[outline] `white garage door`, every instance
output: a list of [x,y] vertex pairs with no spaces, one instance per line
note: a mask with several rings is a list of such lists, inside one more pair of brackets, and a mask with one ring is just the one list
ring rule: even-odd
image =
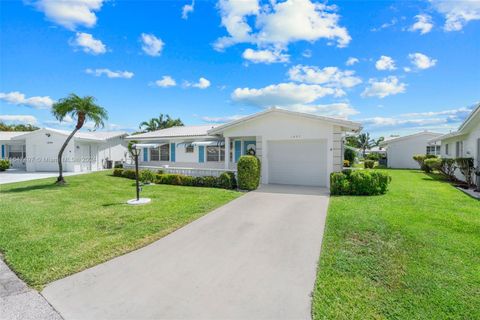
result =
[[297,140],[293,141],[268,141],[268,177],[269,183],[278,184],[286,184],[312,186],[326,186],[326,160],[327,156],[325,140]]

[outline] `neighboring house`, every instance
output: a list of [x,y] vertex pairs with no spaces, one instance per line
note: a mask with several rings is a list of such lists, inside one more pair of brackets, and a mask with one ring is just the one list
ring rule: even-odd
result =
[[254,154],[260,158],[262,164],[261,183],[272,183],[317,186],[329,186],[329,176],[332,171],[341,171],[343,164],[343,137],[347,131],[358,131],[361,127],[359,123],[332,118],[272,108],[222,125],[211,125],[176,127],[129,136],[127,140],[136,140],[140,143],[151,143],[160,144],[159,148],[143,150],[140,159],[140,165],[157,167],[161,166],[202,169],[234,170],[241,155]]
[[379,154],[380,156],[385,155],[386,155],[386,149],[384,147],[380,146],[375,146],[371,148],[366,150],[366,154]]
[[[469,157],[473,158],[476,167],[480,169],[480,104],[476,106],[476,107],[461,125],[457,131],[440,136],[430,141],[432,144],[439,143],[441,144],[441,156],[445,158],[450,158]],[[458,170],[456,173],[458,179],[464,180],[463,176]],[[477,184],[480,184],[480,177],[477,177]]]
[[429,154],[440,155],[440,145],[435,144],[431,145],[429,143],[431,140],[442,135],[443,134],[425,131],[409,135],[388,139],[380,143],[379,146],[385,148],[387,155],[387,166],[390,168],[419,169],[418,163],[413,158],[414,155],[421,154]]
[[[0,142],[2,145],[2,157],[10,160],[14,168],[22,168],[29,172],[42,171],[58,171],[58,154],[61,147],[70,133],[68,131],[45,128],[34,131],[17,134],[12,134],[8,132],[0,132]],[[63,156],[63,167],[65,172],[72,172],[95,171],[106,167],[108,160],[122,162],[126,160],[127,156],[127,151],[126,142],[123,138],[128,135],[124,132],[86,132],[80,131],[75,134],[65,150]]]

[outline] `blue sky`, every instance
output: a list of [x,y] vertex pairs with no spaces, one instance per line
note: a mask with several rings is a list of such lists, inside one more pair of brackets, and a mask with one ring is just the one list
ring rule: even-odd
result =
[[273,106],[360,121],[373,136],[411,133],[421,130],[446,132],[455,129],[469,112],[469,108],[480,100],[480,1],[338,1],[286,0],[274,2],[253,0],[227,1],[163,1],[41,0],[37,1],[2,1],[0,13],[0,120],[11,123],[28,122],[41,126],[69,128],[72,123],[59,123],[51,116],[49,108],[53,102],[71,93],[96,96],[99,104],[108,110],[110,117],[106,128],[135,130],[140,122],[164,113],[180,118],[187,124],[228,121]]

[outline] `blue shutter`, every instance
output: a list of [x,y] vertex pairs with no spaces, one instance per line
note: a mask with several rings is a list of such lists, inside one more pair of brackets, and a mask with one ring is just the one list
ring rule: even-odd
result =
[[1,148],[1,158],[4,159],[5,157],[5,145],[2,145]]
[[250,144],[254,144],[256,147],[256,141],[244,141],[244,150],[243,154],[246,155],[247,155],[247,146]]
[[170,146],[171,160],[170,158],[171,162],[175,162],[176,161],[175,158],[176,160],[175,153],[176,149],[175,148],[175,143],[171,143]]
[[148,148],[144,148],[143,151],[143,160],[144,162],[148,162]]
[[235,160],[233,161],[238,162],[239,159],[241,155],[241,141],[235,141],[235,147],[234,145],[235,151]]
[[198,147],[199,153],[199,163],[203,163],[204,161],[204,154],[205,148],[204,146],[200,146]]

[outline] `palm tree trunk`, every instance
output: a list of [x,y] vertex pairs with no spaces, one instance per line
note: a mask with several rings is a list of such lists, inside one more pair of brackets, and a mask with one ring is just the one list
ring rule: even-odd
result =
[[62,146],[60,150],[58,155],[59,175],[56,182],[58,184],[65,184],[65,181],[63,175],[63,168],[62,161],[63,153],[66,148],[68,144],[75,134],[79,129],[80,128],[75,128],[72,132],[68,137]]

